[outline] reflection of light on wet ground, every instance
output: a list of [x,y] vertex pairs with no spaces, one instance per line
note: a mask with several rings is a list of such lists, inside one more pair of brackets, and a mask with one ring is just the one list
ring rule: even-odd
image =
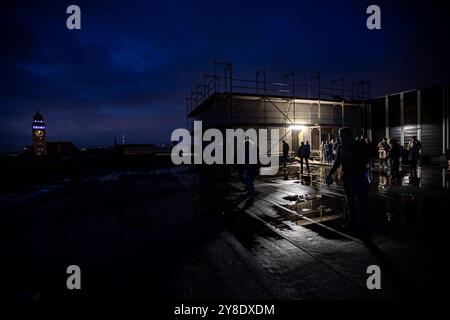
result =
[[402,186],[409,186],[422,187],[422,179],[419,177],[422,175],[418,174],[418,176],[414,177],[409,174],[406,174],[402,179]]
[[383,175],[379,175],[381,176],[378,176],[378,190],[380,191],[384,191],[389,185],[387,176]]
[[[401,172],[402,180],[398,182],[391,181],[389,168],[381,170],[381,174],[376,169],[372,176],[372,185],[369,197],[371,215],[374,222],[399,227],[403,229],[418,230],[428,226],[424,226],[424,221],[430,221],[423,217],[436,208],[448,208],[448,194],[435,194],[432,190],[439,190],[446,192],[441,188],[448,189],[449,185],[449,174],[448,170],[432,167],[419,168],[414,176],[410,173],[408,167],[403,166]],[[345,199],[328,195],[328,189],[330,194],[343,193],[339,182],[329,187],[325,186],[324,177],[330,168],[318,166],[311,166],[309,174],[300,174],[298,166],[293,166],[280,171],[279,175],[271,177],[265,177],[261,180],[274,183],[284,181],[326,191],[305,196],[301,194],[292,194],[282,198],[293,203],[283,206],[318,222],[342,218],[346,211]],[[288,216],[286,217],[300,224],[306,223],[301,218]]]
[[422,197],[418,199],[411,195],[407,194],[389,195],[384,201],[374,198],[370,199],[372,219],[377,223],[394,225],[408,228],[419,229],[422,227],[421,220],[421,216],[424,212],[421,204],[426,203],[434,202],[437,200],[432,200],[428,198]]
[[[284,205],[287,209],[292,210],[300,214],[317,222],[321,222],[338,219],[343,217],[345,210],[345,202],[341,199],[338,198],[320,194],[315,194],[313,195],[295,195],[284,197],[283,199],[294,202],[292,204]],[[294,216],[293,219],[296,223],[302,225],[311,223],[309,221],[301,220],[298,216]]]

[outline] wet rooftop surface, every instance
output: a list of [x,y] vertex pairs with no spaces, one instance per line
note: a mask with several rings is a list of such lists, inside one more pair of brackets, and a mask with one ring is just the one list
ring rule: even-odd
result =
[[[310,174],[300,175],[298,165],[294,163],[274,176],[260,176],[256,182],[257,195],[254,202],[250,202],[243,191],[243,185],[235,174],[227,181],[219,168],[183,167],[111,171],[96,175],[85,175],[78,184],[66,181],[0,196],[2,259],[1,272],[9,275],[2,287],[1,297],[24,299],[78,298],[239,299],[389,299],[441,297],[445,279],[447,215],[449,204],[448,171],[433,167],[423,167],[415,178],[411,178],[404,167],[402,182],[391,183],[384,170],[375,169],[369,198],[374,231],[370,239],[364,240],[342,228],[345,214],[345,200],[341,185],[325,186],[323,178],[328,166],[312,165]],[[83,290],[76,292],[66,290],[66,267],[71,264],[80,265],[83,276]],[[372,264],[378,264],[382,271],[382,290],[371,291],[366,288],[366,267]]]

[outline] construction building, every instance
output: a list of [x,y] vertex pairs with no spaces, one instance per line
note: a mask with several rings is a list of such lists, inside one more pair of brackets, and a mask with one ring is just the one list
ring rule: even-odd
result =
[[[407,147],[409,140],[415,135],[422,143],[422,161],[435,161],[444,155],[449,155],[448,84],[406,91],[371,99],[369,81],[360,81],[352,84],[350,88],[344,88],[344,79],[338,79],[325,86],[321,83],[320,74],[299,81],[293,72],[284,75],[280,81],[267,81],[265,69],[257,71],[253,80],[234,78],[231,63],[216,62],[213,75],[204,74],[202,84],[197,84],[186,99],[187,128],[192,130],[193,121],[202,120],[204,130],[212,127],[220,129],[233,128],[280,128],[280,140],[285,140],[290,146],[290,150],[297,150],[301,141],[310,141],[313,158],[319,156],[321,142],[337,138],[339,128],[344,126],[351,127],[357,135],[363,134],[377,144],[383,137],[396,138],[402,146]],[[271,152],[281,152],[281,143],[278,149]]]
[[[229,128],[255,129],[264,128],[278,128],[280,132],[280,140],[285,140],[290,146],[290,150],[297,150],[301,141],[309,141],[313,157],[320,156],[321,142],[337,138],[339,127],[346,126],[353,128],[356,134],[370,134],[370,105],[367,101],[369,96],[369,83],[365,81],[354,83],[351,89],[344,88],[344,80],[340,79],[334,81],[327,87],[321,86],[320,75],[308,78],[306,83],[297,83],[294,72],[285,75],[281,81],[267,81],[265,70],[257,71],[253,80],[233,78],[232,65],[228,63],[216,62],[214,75],[204,75],[202,83],[196,85],[186,100],[187,125],[188,129],[192,130],[193,121],[202,121],[204,130],[211,128],[215,128],[223,130]],[[277,150],[271,150],[271,152],[282,152],[280,142]]]

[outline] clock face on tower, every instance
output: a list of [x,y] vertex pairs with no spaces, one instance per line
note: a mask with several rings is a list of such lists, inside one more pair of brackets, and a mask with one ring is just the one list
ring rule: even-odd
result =
[[38,137],[42,137],[43,135],[43,131],[41,130],[37,130],[36,132],[35,130],[35,135]]

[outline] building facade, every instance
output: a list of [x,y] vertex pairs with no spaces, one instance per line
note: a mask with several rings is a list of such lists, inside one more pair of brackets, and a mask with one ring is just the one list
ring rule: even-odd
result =
[[248,80],[232,78],[231,64],[225,64],[224,76],[216,69],[215,74],[211,76],[205,75],[203,84],[197,85],[195,89],[186,100],[187,128],[192,131],[193,121],[202,121],[203,130],[210,128],[215,128],[223,130],[230,128],[279,129],[280,137],[277,150],[271,150],[272,153],[282,153],[282,147],[281,140],[285,140],[290,146],[290,150],[296,152],[302,141],[310,143],[313,157],[320,156],[321,142],[338,138],[338,129],[344,126],[351,127],[357,135],[370,134],[370,105],[367,101],[368,93],[366,82],[358,84],[357,90],[344,90],[342,81],[340,88],[325,88],[320,86],[320,75],[308,79],[308,83],[304,85],[296,84],[293,72],[285,76],[283,81],[277,82],[270,82],[265,80],[265,71],[257,71],[255,80]]
[[372,119],[371,124],[372,130],[372,139],[376,142],[380,141],[383,137],[394,138],[402,145],[406,147],[410,139],[415,135],[422,143],[422,159],[424,162],[437,160],[442,155],[448,154],[449,146],[449,121],[448,117],[449,105],[449,99],[448,84],[447,84],[420,89],[405,91],[376,98],[371,101],[372,107]]
[[[310,143],[313,155],[319,155],[321,142],[338,138],[338,129],[344,126],[351,127],[357,135],[366,134],[367,128],[367,109],[371,106],[364,102],[356,102],[341,100],[331,100],[296,98],[288,98],[280,96],[265,96],[239,93],[231,94],[215,93],[191,110],[188,114],[189,121],[202,121],[204,130],[211,128],[216,128],[224,130],[228,128],[257,129],[265,128],[272,129],[279,129],[280,140],[285,140],[290,146],[290,150],[297,150],[302,141]],[[282,152],[281,142],[278,149],[271,152]]]

